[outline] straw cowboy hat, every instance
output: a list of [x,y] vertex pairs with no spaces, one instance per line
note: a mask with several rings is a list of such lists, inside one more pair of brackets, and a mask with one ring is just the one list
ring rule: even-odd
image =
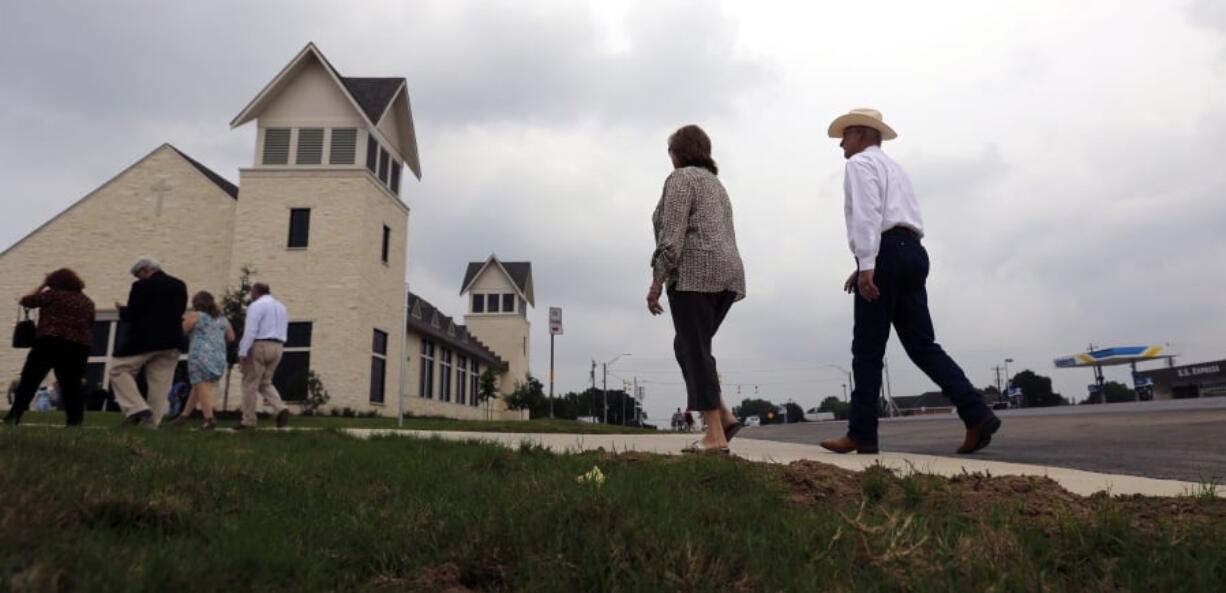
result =
[[828,133],[830,138],[842,138],[845,129],[852,126],[862,126],[872,128],[880,132],[883,140],[890,140],[897,137],[897,133],[883,121],[881,112],[867,108],[852,109],[849,113],[837,117],[829,126]]

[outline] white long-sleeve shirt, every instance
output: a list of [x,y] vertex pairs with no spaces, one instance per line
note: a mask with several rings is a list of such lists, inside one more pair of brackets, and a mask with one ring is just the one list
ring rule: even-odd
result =
[[287,340],[288,322],[288,314],[285,306],[270,295],[264,295],[249,305],[245,322],[245,328],[239,346],[239,356],[247,356],[255,340],[277,340],[283,343]]
[[900,166],[877,146],[871,146],[847,160],[845,171],[845,218],[850,249],[857,259],[859,271],[875,270],[882,233],[897,226],[907,227],[923,237],[923,223],[918,203],[907,175]]

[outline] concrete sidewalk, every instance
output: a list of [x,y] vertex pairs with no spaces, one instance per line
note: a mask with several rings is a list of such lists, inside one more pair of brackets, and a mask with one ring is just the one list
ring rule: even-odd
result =
[[[877,463],[902,472],[917,471],[947,476],[968,472],[995,475],[1026,475],[1050,477],[1071,492],[1086,496],[1102,491],[1115,495],[1136,495],[1175,497],[1197,493],[1202,485],[1192,482],[1100,473],[1073,469],[983,460],[974,456],[950,457],[919,454],[886,452],[876,455],[837,455],[814,445],[737,438],[732,443],[731,450],[736,456],[753,461],[775,463],[788,463],[799,460],[813,460],[858,472]],[[656,435],[595,435],[561,434],[494,433],[377,429],[344,429],[348,433],[363,438],[374,436],[403,436],[497,443],[514,449],[523,443],[537,444],[559,453],[601,450],[613,452],[633,451],[666,454],[679,454],[681,449],[695,440],[695,435],[660,434]],[[1218,496],[1226,498],[1226,487],[1218,489]]]

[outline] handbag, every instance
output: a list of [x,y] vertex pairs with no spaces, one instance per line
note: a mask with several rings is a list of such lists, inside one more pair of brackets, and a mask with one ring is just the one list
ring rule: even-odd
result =
[[37,329],[35,322],[30,319],[29,308],[23,308],[24,319],[19,320],[14,329],[12,339],[12,348],[17,349],[28,349],[33,347],[36,339]]

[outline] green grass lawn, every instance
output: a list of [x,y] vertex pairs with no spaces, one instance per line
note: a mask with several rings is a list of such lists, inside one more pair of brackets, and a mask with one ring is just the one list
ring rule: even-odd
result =
[[[1226,581],[1226,508],[1208,497],[1163,500],[1072,497],[1035,479],[900,477],[883,470],[856,474],[813,463],[785,466],[757,464],[727,458],[589,454],[557,455],[531,447],[512,452],[497,446],[389,436],[364,441],[333,431],[206,433],[193,431],[81,430],[25,427],[0,431],[0,591],[172,592],[221,591],[535,591],[850,592],[895,591],[1220,591]],[[606,477],[601,485],[576,480],[596,465]]]
[[[545,433],[610,434],[652,434],[656,431],[639,428],[587,423],[567,420],[538,419],[529,421],[476,421],[426,417],[405,417],[404,428],[408,430]],[[290,421],[291,427],[330,428],[374,428],[393,429],[397,427],[397,418],[380,417],[370,418],[319,416],[293,416]],[[64,422],[63,412],[29,412],[23,416],[22,424],[37,425],[62,426]],[[124,416],[117,412],[86,412],[85,426],[112,427],[120,424]],[[237,420],[221,420],[218,425],[223,428],[237,426]],[[270,427],[274,425],[271,418],[261,418],[259,426]],[[201,422],[194,419],[187,427],[196,428]]]

